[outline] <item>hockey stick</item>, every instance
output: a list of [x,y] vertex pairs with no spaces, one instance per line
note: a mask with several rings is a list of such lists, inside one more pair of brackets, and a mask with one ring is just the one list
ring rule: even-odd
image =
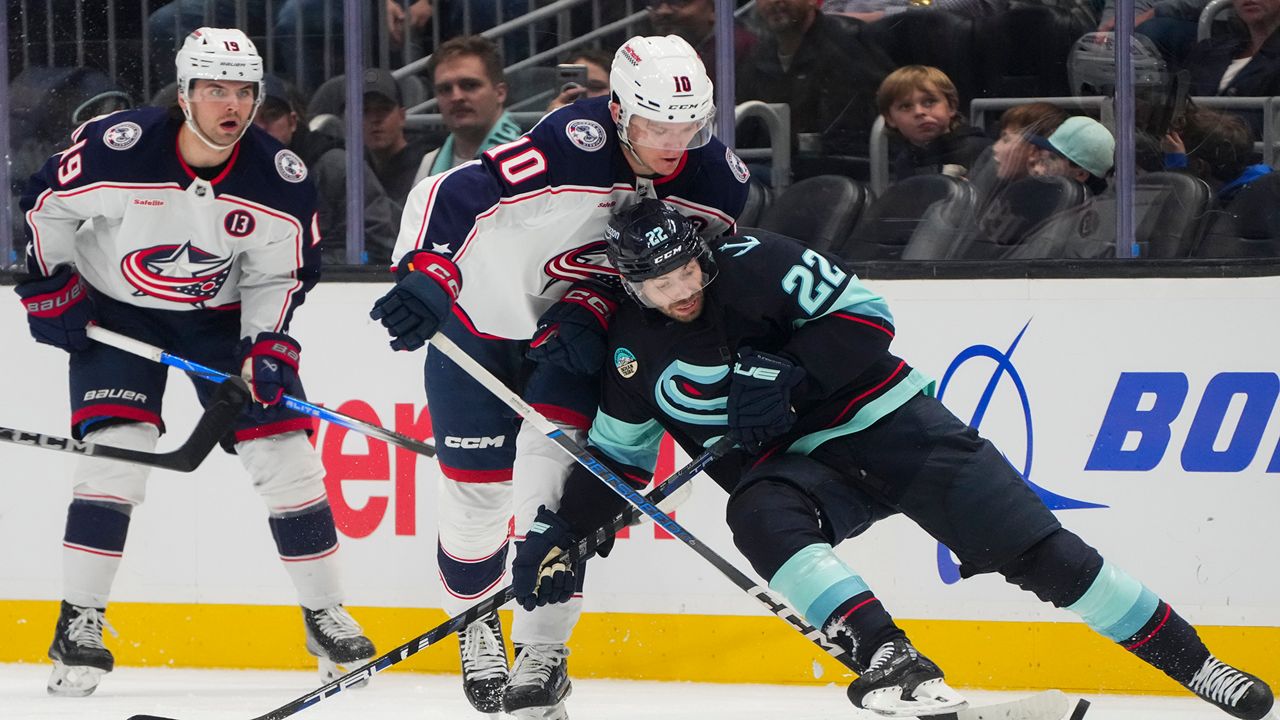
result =
[[[497,593],[447,620],[443,623],[328,684],[252,720],[280,720],[329,698],[349,688],[363,683],[375,675],[468,626],[480,618],[488,615],[513,598],[512,587],[508,585]],[[721,440],[649,492],[644,498],[656,505],[703,470],[713,461],[729,450],[733,444],[727,440]],[[609,523],[582,538],[564,554],[573,562],[591,555],[606,541],[641,515],[635,508],[628,506]],[[174,720],[166,717],[150,715],[132,715],[127,720]]]
[[115,447],[4,427],[0,427],[0,440],[35,447],[87,456],[91,456],[123,461],[182,472],[190,472],[196,469],[217,444],[219,440],[231,427],[234,420],[249,401],[251,395],[243,380],[233,378],[218,388],[190,436],[178,449],[165,453],[154,453]]
[[[393,431],[285,394],[281,401],[288,409],[346,428],[429,457],[436,455],[434,446]],[[97,341],[124,351],[168,366],[177,368],[198,377],[220,384],[232,375],[173,355],[157,347],[95,325],[90,325],[87,329],[88,336]]]
[[[709,562],[741,589],[822,649],[854,672],[861,672],[853,658],[770,591],[757,585],[747,576],[700,541],[606,466],[577,444],[556,426],[509,389],[495,376],[444,335],[437,333],[431,340],[432,345],[460,367],[525,420],[530,423],[599,479],[673,536],[678,538]],[[1068,708],[1065,696],[1060,691],[1050,690],[1010,702],[918,717],[936,720],[1059,720]]]

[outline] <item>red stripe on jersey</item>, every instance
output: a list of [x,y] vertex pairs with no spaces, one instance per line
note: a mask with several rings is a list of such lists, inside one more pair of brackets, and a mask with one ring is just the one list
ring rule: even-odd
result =
[[846,313],[837,312],[831,314],[832,316],[858,323],[864,324],[879,330],[887,334],[891,338],[895,337],[893,331],[877,323]]

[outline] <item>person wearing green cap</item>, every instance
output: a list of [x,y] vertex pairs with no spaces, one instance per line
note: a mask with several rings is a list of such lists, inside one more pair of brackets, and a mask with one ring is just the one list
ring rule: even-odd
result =
[[1106,178],[1114,164],[1115,141],[1111,132],[1097,120],[1084,116],[1073,116],[1065,120],[1049,137],[1033,136],[1028,140],[1042,150],[1031,160],[1030,171],[1033,176],[1066,176],[1085,184],[1096,197],[1107,189]]

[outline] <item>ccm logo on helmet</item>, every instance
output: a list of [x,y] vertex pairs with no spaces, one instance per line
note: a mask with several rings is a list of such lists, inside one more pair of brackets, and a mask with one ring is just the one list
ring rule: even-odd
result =
[[444,443],[446,447],[466,449],[481,449],[491,447],[502,447],[505,440],[505,436],[486,437],[466,437],[446,436]]
[[681,104],[671,105],[667,108],[674,111],[690,109],[695,109],[701,106],[701,103],[696,103],[692,104]]

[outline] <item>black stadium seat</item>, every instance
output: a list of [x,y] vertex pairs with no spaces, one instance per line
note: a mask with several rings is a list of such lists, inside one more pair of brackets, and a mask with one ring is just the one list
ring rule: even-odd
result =
[[844,238],[857,221],[866,203],[868,194],[864,186],[851,178],[835,175],[819,175],[802,180],[788,187],[762,213],[757,225],[763,229],[796,238],[817,250],[826,250]]
[[1222,211],[1214,214],[1193,256],[1203,258],[1280,257],[1280,173],[1273,172],[1242,188]]
[[1059,257],[1050,240],[1063,238],[1062,233],[1056,231],[1050,235],[1041,233],[1035,246],[1019,249],[1021,244],[1062,213],[1080,207],[1089,197],[1082,183],[1060,176],[1023,178],[1011,184],[987,204],[981,217],[952,257],[964,259],[984,259],[988,260],[1039,257]]
[[[870,205],[853,231],[842,245],[833,249],[839,256],[855,260],[918,259],[941,259],[947,255],[949,245],[960,234],[954,229],[966,226],[976,203],[976,194],[970,184],[962,179],[938,174],[913,176],[893,184]],[[913,244],[913,257],[904,259],[904,249]],[[917,232],[927,235],[927,239],[917,239]]]
[[736,220],[739,226],[757,226],[764,211],[772,203],[773,195],[772,189],[752,176],[748,184],[748,195],[742,211]]
[[1188,258],[1199,240],[1207,219],[1213,196],[1208,184],[1200,178],[1187,173],[1171,172],[1151,172],[1137,177],[1135,192],[1135,235],[1139,248],[1138,257],[1163,258]]

